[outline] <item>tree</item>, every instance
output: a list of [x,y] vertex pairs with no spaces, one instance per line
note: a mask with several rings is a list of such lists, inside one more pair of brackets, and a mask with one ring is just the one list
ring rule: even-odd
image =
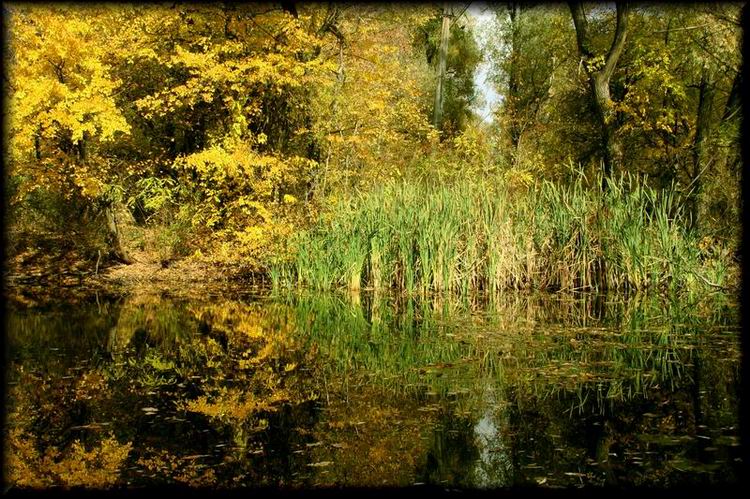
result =
[[503,163],[517,169],[528,172],[534,171],[534,175],[557,176],[560,165],[570,160],[585,162],[590,153],[591,118],[585,111],[586,103],[575,77],[578,64],[573,52],[575,45],[575,35],[570,26],[570,12],[556,5],[522,6],[516,2],[497,9],[493,36],[485,48],[492,62],[493,80],[503,97],[495,121],[496,132],[502,143],[499,150]]
[[[736,51],[736,46],[742,46],[734,35],[741,22],[742,11],[728,12],[719,9],[705,11],[702,16],[703,28],[698,34],[692,35],[693,41],[701,52],[700,63],[700,78],[697,85],[698,95],[694,140],[692,146],[692,171],[690,171],[690,188],[688,194],[688,206],[693,227],[700,231],[704,229],[703,210],[701,204],[706,184],[712,177],[720,176],[732,178],[737,173],[726,171],[727,160],[734,149],[736,161],[741,159],[736,154],[740,151],[735,118],[741,111],[741,103],[739,97],[742,73],[730,54]],[[731,80],[731,86],[723,106],[717,102],[716,96],[722,89],[723,84],[728,86]],[[713,200],[705,200],[706,209],[717,205],[715,195]],[[727,139],[717,135],[721,132],[728,134]],[[727,145],[720,148],[722,140]],[[722,59],[716,57],[726,54]]]
[[583,66],[589,78],[591,102],[602,127],[601,143],[603,155],[604,172],[605,176],[610,176],[622,160],[622,151],[615,137],[616,127],[616,119],[614,111],[614,105],[610,91],[610,81],[617,65],[618,60],[624,48],[628,29],[628,3],[617,2],[616,27],[613,41],[606,55],[596,53],[593,47],[588,23],[582,3],[572,1],[569,5],[574,23],[579,55]]
[[437,84],[435,98],[433,126],[438,129],[442,129],[444,92],[444,83],[446,70],[450,30],[450,20],[451,12],[449,7],[446,3],[443,7],[442,20],[440,34],[440,42],[438,55],[437,72]]
[[123,83],[114,76],[114,65],[121,48],[121,34],[125,29],[120,17],[123,13],[105,7],[53,6],[14,6],[9,7],[11,42],[6,57],[10,95],[8,120],[9,128],[9,147],[8,162],[10,173],[21,182],[15,201],[23,201],[30,195],[42,190],[70,201],[70,210],[82,216],[93,207],[102,208],[108,220],[110,246],[116,258],[127,261],[112,208],[112,188],[115,178],[120,174],[118,161],[107,151],[108,146],[130,134],[131,127],[116,100]]
[[737,93],[740,80],[738,49],[738,24],[739,6],[717,4],[689,10],[675,6],[645,7],[638,9],[630,28],[630,41],[619,62],[620,73],[612,82],[613,91],[617,94],[616,110],[619,118],[618,134],[629,171],[646,173],[662,187],[675,182],[683,187],[687,210],[696,229],[705,230],[708,212],[713,212],[715,220],[726,219],[736,192],[738,176],[728,164],[735,164],[738,159]]
[[475,97],[474,78],[475,69],[482,58],[468,22],[464,16],[466,9],[455,12],[450,5],[444,4],[442,10],[429,18],[420,28],[414,44],[423,50],[428,64],[435,68],[435,87],[432,121],[433,126],[442,132],[442,137],[446,138],[461,132],[473,115],[471,111],[471,105]]
[[331,74],[334,80],[332,85],[321,88],[311,106],[317,126],[311,131],[320,145],[322,161],[319,170],[314,174],[313,188],[321,200],[328,194],[344,195],[352,189],[403,175],[413,158],[419,154],[431,131],[430,122],[434,76],[419,47],[412,45],[415,34],[435,12],[428,6],[366,5],[341,10],[333,25],[344,41],[342,45],[337,37],[328,37],[322,48],[322,56],[336,62],[336,68]]
[[112,66],[102,40],[117,31],[116,18],[105,9],[85,10],[79,7],[61,6],[13,6],[9,7],[11,43],[7,53],[9,97],[8,108],[9,144],[9,165],[12,173],[25,178],[23,194],[42,187],[50,187],[67,196],[97,197],[101,194],[110,174],[110,160],[100,155],[100,145],[119,139],[130,132],[130,127],[115,100],[122,82],[112,77]]
[[518,149],[521,133],[521,125],[518,118],[518,110],[513,108],[517,108],[519,103],[520,79],[519,69],[520,47],[520,25],[521,7],[519,3],[515,2],[508,3],[508,10],[510,18],[510,28],[511,34],[510,38],[511,50],[509,63],[508,80],[508,91],[506,97],[507,106],[509,111],[510,125],[510,135],[512,151],[513,151],[514,163],[517,163]]

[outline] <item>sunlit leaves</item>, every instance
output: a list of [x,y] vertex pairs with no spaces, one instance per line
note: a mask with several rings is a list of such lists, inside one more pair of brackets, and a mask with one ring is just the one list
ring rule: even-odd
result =
[[337,70],[341,76],[333,87],[325,87],[319,94],[319,99],[313,105],[321,125],[316,132],[330,157],[320,187],[346,187],[356,183],[378,181],[395,175],[430,130],[428,112],[431,71],[421,55],[412,47],[412,34],[423,20],[427,9],[375,6],[369,6],[357,11],[342,11],[339,28],[347,41],[346,47],[339,47],[333,39],[323,49],[338,63]]
[[104,438],[97,445],[88,447],[78,440],[74,441],[64,452],[56,447],[49,447],[41,453],[36,446],[36,442],[18,428],[9,431],[7,472],[9,481],[17,487],[30,488],[46,488],[54,486],[72,487],[105,488],[113,486],[119,479],[121,470],[132,448],[132,442],[122,444],[112,436]]
[[107,30],[101,25],[112,21],[105,14],[71,7],[29,6],[19,7],[13,6],[10,18],[11,46],[8,56],[10,85],[9,118],[11,157],[18,162],[29,161],[36,154],[48,155],[65,149],[64,139],[77,146],[86,137],[90,140],[112,141],[118,137],[118,132],[128,133],[130,128],[113,98],[121,82],[111,78],[107,47],[100,42]]
[[64,5],[13,5],[8,8],[9,47],[5,54],[8,73],[7,153],[9,171],[19,182],[19,188],[12,202],[23,201],[29,193],[38,189],[49,191],[66,199],[76,198],[95,199],[103,195],[112,178],[112,161],[102,154],[102,149],[123,140],[132,130],[116,99],[123,82],[112,74],[120,46],[118,35],[125,27],[119,22],[121,14],[106,7],[80,7]]
[[334,6],[300,6],[297,19],[281,8],[256,5],[39,6],[12,6],[9,64],[11,170],[23,180],[16,198],[41,187],[92,200],[100,198],[114,185],[122,186],[131,209],[143,209],[149,222],[171,218],[191,221],[195,230],[212,233],[204,242],[218,250],[212,255],[224,262],[245,254],[241,260],[255,265],[291,232],[303,207],[296,200],[309,199],[317,188],[324,192],[334,186],[398,175],[430,130],[426,110],[430,71],[411,46],[412,34],[431,8],[408,9],[376,6],[352,10],[343,8],[336,24],[341,40],[321,25]]
[[254,265],[282,249],[279,245],[292,230],[284,215],[287,207],[294,205],[294,196],[284,191],[299,192],[298,182],[309,178],[310,172],[316,165],[313,161],[297,157],[282,158],[259,154],[245,143],[233,149],[228,150],[216,146],[191,155],[178,158],[174,165],[176,170],[194,177],[202,197],[202,203],[193,219],[193,224],[215,230],[221,241],[216,257],[220,261],[246,262]]

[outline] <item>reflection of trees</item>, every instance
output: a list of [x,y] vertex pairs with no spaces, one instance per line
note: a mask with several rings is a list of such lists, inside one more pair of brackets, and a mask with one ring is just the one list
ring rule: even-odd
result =
[[113,485],[117,482],[122,467],[132,447],[132,443],[121,444],[112,436],[105,437],[94,443],[86,446],[76,439],[64,452],[54,446],[46,447],[41,453],[37,447],[35,440],[18,427],[7,432],[6,449],[5,454],[7,458],[5,471],[7,480],[15,487],[43,488],[55,486],[72,487],[105,488]]
[[[7,424],[5,430],[5,477],[9,485],[20,487],[80,486],[105,487],[115,484],[132,444],[105,431],[107,426],[99,426],[95,432],[84,431],[80,428],[100,419],[100,409],[108,404],[110,398],[101,368],[96,362],[89,362],[89,354],[105,341],[107,331],[113,324],[120,308],[118,303],[105,303],[37,310],[11,309],[6,324],[10,361],[6,370],[9,384],[6,410]],[[84,359],[86,363],[78,366],[76,359]]]
[[471,419],[450,413],[443,413],[434,424],[431,446],[428,452],[424,472],[425,481],[430,483],[463,486],[469,486],[467,472],[480,457],[474,431],[474,423]]
[[15,382],[8,391],[7,424],[5,431],[5,477],[9,484],[18,487],[84,486],[100,488],[115,485],[133,442],[123,442],[107,430],[107,425],[100,425],[91,433],[81,429],[99,419],[99,409],[108,403],[109,398],[101,371],[95,367],[85,371],[75,378],[64,371],[55,373],[48,377],[44,374],[43,365],[13,363],[8,374]]
[[[191,459],[182,460],[181,455],[205,455],[217,438],[230,443],[235,468],[250,465],[248,455],[257,449],[270,420],[281,408],[297,405],[316,396],[300,367],[307,363],[308,353],[299,348],[287,307],[219,300],[206,304],[171,301],[155,295],[141,294],[128,297],[118,307],[100,313],[100,306],[82,309],[79,327],[69,327],[64,319],[45,321],[41,314],[17,315],[11,320],[17,355],[26,355],[13,367],[39,373],[36,380],[26,377],[16,385],[15,410],[9,415],[17,438],[11,452],[32,463],[35,459],[52,474],[60,475],[60,465],[80,470],[87,458],[106,442],[106,451],[115,445],[98,437],[99,424],[112,425],[118,440],[135,442],[130,458],[148,476],[168,475],[170,479],[192,483],[212,484],[218,477]],[[69,357],[55,372],[47,369],[60,360],[47,354],[51,338],[62,344],[77,346],[85,364],[77,364]],[[94,486],[104,483],[92,473],[90,483]],[[15,473],[17,483],[30,485],[22,480],[20,472]],[[27,449],[40,449],[36,459]],[[77,435],[85,447],[77,447]],[[140,408],[154,407],[145,413]],[[58,375],[46,377],[52,371]],[[157,440],[161,448],[152,445]]]
[[498,392],[490,388],[485,389],[487,406],[481,418],[477,422],[474,427],[475,438],[479,452],[479,457],[476,461],[473,471],[473,478],[472,485],[481,488],[489,488],[506,487],[512,485],[513,465],[509,451],[507,440],[508,423],[507,412],[497,406],[497,400]]
[[[693,343],[676,347],[666,362],[683,368],[657,372],[652,382],[641,392],[620,391],[599,402],[594,396],[599,393],[597,384],[583,382],[575,386],[545,389],[542,381],[536,391],[510,390],[509,395],[515,445],[520,449],[547,450],[528,459],[517,454],[523,466],[537,464],[553,469],[558,477],[566,473],[582,473],[583,477],[571,474],[571,485],[579,478],[589,483],[623,484],[623,480],[632,485],[658,483],[675,485],[686,478],[694,480],[732,480],[731,475],[723,476],[702,474],[719,468],[712,463],[723,458],[728,464],[734,456],[728,447],[715,447],[724,435],[737,433],[730,428],[738,422],[737,407],[740,399],[726,390],[737,386],[737,352],[715,345],[705,344],[700,347]],[[709,379],[695,379],[692,374],[696,362],[712,366]],[[702,415],[696,411],[695,394],[702,392],[704,404],[708,392],[716,393],[706,405]],[[645,368],[649,370],[649,363],[664,360],[651,349],[642,354],[647,360]],[[637,385],[630,379],[617,380],[618,386]],[[679,334],[701,334],[698,330],[681,329]],[[712,421],[703,420],[701,429],[698,420],[707,415]],[[560,453],[552,452],[556,440]],[[531,423],[529,415],[535,415],[536,424]],[[530,472],[522,474],[531,479],[534,475]],[[682,469],[696,474],[684,475]]]
[[[736,323],[736,315],[720,297],[705,301],[671,302],[660,297],[638,296],[626,300],[597,297],[570,297],[559,299],[519,294],[493,297],[477,306],[476,300],[366,298],[353,305],[340,298],[298,295],[295,305],[300,317],[314,317],[306,329],[314,342],[330,360],[330,376],[361,372],[376,373],[372,381],[393,394],[407,394],[418,399],[428,390],[441,400],[460,391],[463,403],[471,407],[470,426],[434,431],[426,474],[428,481],[454,480],[453,470],[473,468],[462,461],[473,462],[474,474],[466,480],[476,486],[491,483],[551,483],[540,469],[552,462],[560,477],[569,477],[562,485],[582,482],[615,483],[623,474],[623,449],[647,452],[636,435],[644,433],[675,435],[688,431],[671,412],[693,421],[697,397],[692,396],[692,409],[683,397],[705,391],[699,388],[704,364],[725,367],[711,380],[723,395],[728,387],[737,386],[736,370],[738,353],[735,336],[722,346],[715,343],[719,328]],[[737,396],[713,400],[714,427],[736,421]],[[493,413],[482,389],[489,383],[504,395],[510,409]],[[505,453],[491,454],[485,450],[482,430],[502,448],[505,441]],[[657,483],[669,474],[669,465],[654,463],[652,478]],[[441,425],[458,424],[455,415]],[[476,314],[484,306],[486,314]],[[377,313],[366,307],[379,307]]]
[[181,369],[183,379],[200,378],[200,388],[195,395],[177,400],[177,408],[187,413],[205,417],[212,426],[228,436],[232,448],[227,457],[246,474],[255,475],[257,480],[262,479],[253,468],[253,455],[271,450],[263,447],[263,436],[272,420],[278,421],[286,407],[294,407],[317,397],[304,373],[299,368],[308,362],[309,353],[302,349],[295,334],[296,328],[287,306],[278,305],[221,300],[213,303],[192,303],[185,308],[189,316],[199,324],[203,333],[190,342],[180,346],[175,364]]
[[437,421],[432,423],[434,428],[425,466],[421,473],[425,482],[475,488],[497,488],[511,485],[513,467],[508,451],[506,440],[507,421],[504,412],[496,399],[497,392],[486,386],[477,404],[478,416],[469,412],[460,412],[442,411]]
[[[637,454],[643,463],[642,483],[661,483],[681,477],[676,468],[698,473],[717,456],[731,463],[737,422],[739,346],[735,335],[720,332],[737,321],[730,307],[717,297],[714,301],[678,303],[642,296],[632,300],[511,294],[461,299],[363,294],[357,301],[336,295],[295,295],[285,302],[222,299],[181,301],[141,293],[113,303],[93,303],[69,313],[17,312],[9,317],[10,395],[11,458],[37,468],[14,468],[16,478],[38,470],[48,482],[79,483],[61,476],[98,466],[109,471],[106,480],[93,477],[91,483],[108,484],[127,479],[230,485],[233,478],[252,484],[409,485],[418,480],[469,486],[495,486],[544,482],[553,485],[628,482]],[[58,345],[82,358],[58,356],[49,346]]]
[[89,352],[96,350],[106,339],[107,332],[117,320],[121,305],[118,301],[102,301],[97,304],[92,298],[92,302],[79,304],[67,304],[57,307],[47,307],[40,309],[21,309],[9,308],[6,320],[6,337],[9,353],[29,365],[42,365],[50,374],[64,372],[76,358],[85,358]]
[[302,459],[298,470],[302,484],[308,487],[321,486],[375,487],[390,486],[411,486],[415,480],[415,470],[423,467],[435,413],[431,411],[421,411],[419,403],[412,398],[386,392],[366,379],[358,376],[351,378],[348,397],[344,397],[343,379],[333,380],[329,389],[334,393],[324,407],[325,412],[317,418],[311,432],[301,447],[309,450],[309,455],[298,454]]
[[170,300],[165,300],[161,296],[142,292],[135,292],[124,299],[115,325],[110,329],[107,344],[107,350],[114,356],[120,356],[128,346],[140,355],[146,348],[158,345],[160,350],[169,350],[173,348],[182,340],[187,340],[189,336],[195,332],[195,320],[189,314],[185,314],[184,306]]

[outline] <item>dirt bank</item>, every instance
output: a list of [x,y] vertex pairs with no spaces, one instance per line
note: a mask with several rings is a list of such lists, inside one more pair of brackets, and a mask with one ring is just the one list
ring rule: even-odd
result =
[[57,265],[9,265],[4,272],[5,295],[7,299],[19,305],[32,306],[59,299],[71,301],[87,300],[97,296],[121,296],[144,290],[174,296],[210,295],[215,292],[268,293],[270,283],[264,277],[240,272],[236,269],[222,267],[190,259],[179,260],[166,267],[159,263],[142,259],[129,264],[113,264],[101,269],[92,269],[87,265],[57,262]]

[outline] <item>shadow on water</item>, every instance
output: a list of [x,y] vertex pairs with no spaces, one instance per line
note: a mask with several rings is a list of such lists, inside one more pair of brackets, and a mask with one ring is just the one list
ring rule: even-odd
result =
[[259,486],[306,488],[325,486],[404,486],[420,483],[472,488],[536,485],[542,486],[718,484],[739,480],[739,329],[735,300],[719,295],[675,302],[656,296],[507,294],[459,300],[435,296],[422,299],[373,293],[351,295],[298,293],[277,297],[228,295],[193,300],[136,292],[123,298],[36,307],[12,306],[7,320],[9,405],[6,438],[6,478],[17,487],[149,485],[172,483],[218,487]]

